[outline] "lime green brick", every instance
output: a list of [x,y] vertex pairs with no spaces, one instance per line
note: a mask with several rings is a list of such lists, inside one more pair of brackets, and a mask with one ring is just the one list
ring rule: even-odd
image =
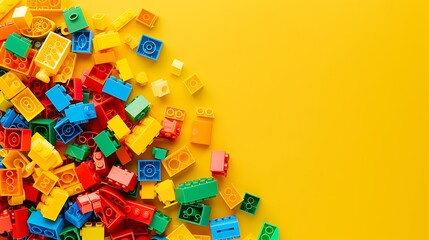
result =
[[68,158],[73,159],[78,162],[80,162],[87,158],[89,154],[90,150],[89,146],[85,144],[80,145],[75,143],[73,143],[67,147],[65,154],[66,154]]
[[219,192],[217,181],[213,178],[202,178],[197,180],[186,182],[178,185],[178,186],[175,190],[176,198],[179,203],[190,204],[202,201],[208,199],[216,197]]
[[142,96],[140,95],[141,96],[136,96],[131,102],[127,103],[125,107],[126,115],[133,121],[138,121],[144,118],[147,114],[150,108],[150,104],[148,100]]
[[43,136],[43,137],[53,145],[57,144],[56,143],[56,134],[54,130],[55,122],[55,120],[51,119],[36,119],[38,120],[33,120],[29,122],[30,128],[32,131],[33,136],[36,132]]

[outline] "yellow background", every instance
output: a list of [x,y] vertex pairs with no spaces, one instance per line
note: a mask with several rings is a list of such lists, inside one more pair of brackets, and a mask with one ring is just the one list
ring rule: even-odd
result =
[[[394,239],[429,239],[428,224],[428,98],[428,2],[423,0],[289,0],[285,1],[227,0],[206,1],[188,0],[119,0],[83,0],[73,3],[82,6],[88,20],[96,12],[107,13],[111,21],[128,8],[133,8],[137,11],[144,7],[160,15],[152,31],[134,21],[119,32],[123,36],[128,32],[139,37],[143,33],[165,41],[159,61],[153,62],[135,54],[125,46],[115,49],[118,58],[127,57],[133,64],[134,73],[146,71],[151,81],[163,78],[169,81],[171,94],[161,99],[154,99],[149,86],[143,88],[135,86],[132,94],[143,93],[152,103],[152,114],[161,121],[166,105],[187,109],[187,114],[182,134],[177,142],[156,144],[174,150],[185,144],[189,144],[191,122],[195,119],[195,106],[209,106],[214,108],[216,116],[211,147],[207,148],[190,146],[198,163],[183,174],[173,178],[176,184],[187,180],[209,176],[210,150],[223,149],[231,154],[229,175],[219,183],[232,182],[243,193],[247,191],[260,196],[262,201],[255,217],[237,211],[230,212],[220,197],[208,202],[214,207],[213,218],[237,213],[243,237],[252,232],[256,237],[263,221],[274,223],[280,228],[281,239],[295,240]],[[195,71],[206,84],[202,91],[191,97],[181,82]],[[179,79],[169,73],[171,62],[175,57],[185,62],[183,74]],[[79,62],[74,75],[78,76],[83,68],[91,68],[91,57],[79,56]],[[208,229],[187,225],[195,233],[208,233]],[[177,210],[167,211],[175,219]]]

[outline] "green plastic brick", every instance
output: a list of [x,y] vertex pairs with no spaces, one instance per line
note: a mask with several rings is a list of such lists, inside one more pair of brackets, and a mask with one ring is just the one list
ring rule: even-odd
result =
[[153,155],[155,159],[162,160],[164,160],[166,157],[168,153],[168,150],[166,149],[155,147],[153,147],[152,152]]
[[202,226],[206,226],[208,225],[211,211],[211,207],[200,203],[196,203],[198,204],[181,204],[178,214],[178,219],[183,221],[186,222]]
[[31,40],[27,39],[28,38],[22,37],[17,33],[13,33],[8,36],[8,37],[4,45],[5,49],[9,52],[20,58],[26,58],[28,55],[31,49],[32,43],[31,45]]
[[83,103],[89,103],[90,99],[90,93],[84,92],[83,95]]
[[7,73],[9,71],[2,69],[0,69],[0,77]]
[[71,225],[62,229],[62,230],[60,233],[60,239],[63,240],[81,240],[81,235],[80,237],[79,229],[76,227]]
[[127,103],[125,107],[126,115],[133,121],[138,121],[144,118],[147,114],[150,108],[150,104],[144,97],[140,95],[141,96],[136,96],[131,102]]
[[202,178],[197,180],[186,182],[179,185],[175,190],[176,198],[179,203],[186,204],[190,204],[202,201],[207,199],[214,198],[219,193],[217,181],[213,178]]
[[125,192],[127,193],[123,192],[122,194],[128,197],[130,197],[136,199],[137,199],[137,198],[139,194],[140,188],[140,184],[136,184],[135,189],[134,187],[133,191]]
[[256,196],[246,192],[244,196],[244,199],[242,203],[241,202],[240,210],[241,210],[252,215],[256,215],[256,211],[260,201],[260,198]]
[[82,10],[80,6],[76,6],[78,7],[73,7],[69,9],[63,11],[63,16],[69,32],[72,33],[84,29],[88,27],[88,25]]
[[32,131],[33,136],[36,132],[43,136],[43,137],[53,145],[57,144],[56,143],[56,134],[54,130],[55,122],[55,120],[51,119],[36,119],[38,120],[33,120],[29,122],[30,128]]
[[260,232],[258,236],[258,240],[278,240],[279,238],[279,231],[278,227],[272,224],[265,222],[264,222]]
[[154,214],[151,222],[149,226],[148,227],[149,230],[155,230],[157,234],[161,234],[165,232],[166,228],[170,222],[171,221],[171,217],[168,216],[157,210],[156,210]]
[[114,137],[113,133],[108,130],[103,130],[103,131],[98,134],[98,135],[94,137],[94,140],[98,147],[104,155],[106,157],[108,157],[119,149],[121,146],[117,139]]
[[68,158],[73,159],[78,162],[80,162],[87,158],[89,154],[90,150],[89,146],[85,144],[81,145],[74,143],[67,147],[65,154],[66,154]]

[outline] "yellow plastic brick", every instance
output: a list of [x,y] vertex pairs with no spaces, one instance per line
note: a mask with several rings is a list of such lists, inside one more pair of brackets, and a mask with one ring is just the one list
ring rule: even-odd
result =
[[184,121],[185,116],[185,112],[184,110],[172,107],[167,107],[165,113],[165,117],[171,119],[173,119],[179,121]]
[[242,196],[237,190],[234,185],[230,183],[230,184],[223,186],[225,187],[220,188],[220,190],[219,192],[221,196],[230,209],[232,209],[237,206],[243,201],[243,197]]
[[152,117],[148,116],[141,120],[138,125],[134,127],[130,135],[125,139],[125,143],[132,151],[138,155],[142,153],[146,150],[147,146],[152,143],[154,138],[159,134],[159,132],[162,128],[161,124]]
[[147,182],[141,181],[143,182],[140,182],[141,187],[140,190],[140,195],[141,199],[154,199],[156,195],[155,190],[155,186],[156,182]]
[[12,19],[16,26],[20,29],[25,29],[30,28],[33,18],[33,16],[28,7],[26,6],[16,7],[15,9],[12,16]]
[[181,225],[171,232],[167,237],[168,240],[195,240],[195,238],[191,233],[186,227],[184,224],[181,224]]
[[107,18],[106,14],[102,13],[97,13],[92,16],[93,26],[96,30],[105,30],[107,27],[109,23],[108,19]]
[[3,93],[3,92],[0,91],[0,110],[4,112],[8,111],[6,110],[12,107],[14,105],[8,100],[7,100]]
[[115,31],[119,31],[121,29],[133,19],[138,15],[132,10],[134,9],[128,9],[116,19],[112,22],[112,25]]
[[56,183],[57,183],[59,179],[56,175],[51,172],[47,171],[43,171],[40,176],[36,179],[33,185],[33,187],[34,187],[44,194],[48,195],[54,187]]
[[61,13],[62,13],[63,10],[67,8],[66,3],[67,0],[57,0],[53,1],[41,0],[26,0],[26,5],[30,8],[31,12],[39,14],[49,15],[49,16],[54,14]]
[[131,69],[130,65],[127,59],[125,57],[124,59],[118,60],[116,63],[116,67],[118,70],[120,74],[120,78],[124,81],[126,81],[134,77],[134,76]]
[[182,61],[175,59],[174,59],[172,63],[171,69],[171,73],[177,76],[180,76],[183,68],[184,63]]
[[139,40],[138,38],[134,36],[129,33],[127,33],[124,38],[124,43],[130,47],[130,49],[134,50],[139,44]]
[[41,169],[45,170],[49,170],[59,166],[63,163],[61,156],[55,148],[42,136],[36,132],[31,139],[31,149],[29,153],[28,152],[28,157],[32,159]]
[[43,194],[41,198],[41,202],[38,203],[37,208],[38,209],[40,209],[43,217],[53,221],[55,221],[61,211],[69,196],[67,192],[65,190],[58,187],[54,187],[54,189],[49,193],[51,194],[47,195]]
[[7,169],[14,168],[21,169],[23,177],[25,178],[30,176],[32,172],[25,171],[25,167],[30,163],[29,159],[23,154],[20,151],[10,150],[6,155],[2,161],[2,163]]
[[87,222],[82,228],[80,231],[80,235],[82,236],[82,240],[95,240],[104,239],[104,227],[103,223],[99,222],[95,223],[94,226],[91,222]]
[[141,86],[145,86],[148,82],[148,78],[146,73],[145,72],[141,72],[137,74],[136,78],[136,82]]
[[11,100],[11,102],[15,107],[23,116],[27,121],[30,121],[45,109],[43,105],[41,103],[32,92],[30,89],[26,88],[17,95]]
[[162,164],[170,177],[172,177],[177,174],[181,172],[196,162],[192,155],[187,146],[185,145],[171,154],[169,154],[163,161],[162,159]]
[[118,114],[108,121],[107,122],[108,129],[112,131],[117,139],[120,140],[124,139],[131,131],[126,124],[121,118]]
[[174,187],[174,183],[171,179],[167,179],[155,185],[155,191],[158,195],[158,199],[164,204],[164,208],[167,208],[175,205],[179,203],[176,201],[176,197]]
[[170,88],[169,90],[168,82],[167,81],[163,79],[160,79],[151,83],[153,95],[156,97],[162,97],[170,93]]
[[209,108],[197,107],[196,110],[196,114],[198,117],[211,118],[215,118],[214,113],[214,112],[213,108]]
[[76,53],[70,52],[69,52],[65,60],[59,70],[57,74],[53,78],[53,82],[57,82],[66,83],[72,76],[75,66],[77,55]]
[[3,93],[6,99],[10,100],[20,92],[26,88],[26,87],[21,80],[16,74],[11,71],[0,77],[0,89]]
[[122,43],[118,32],[110,31],[109,32],[103,33],[98,34],[94,36],[93,41],[94,51],[99,51],[120,46]]
[[21,0],[3,0],[1,1],[0,2],[0,20],[4,18]]
[[183,82],[190,93],[192,95],[201,89],[204,85],[202,81],[201,81],[197,75],[198,74],[193,74],[187,79],[183,81]]

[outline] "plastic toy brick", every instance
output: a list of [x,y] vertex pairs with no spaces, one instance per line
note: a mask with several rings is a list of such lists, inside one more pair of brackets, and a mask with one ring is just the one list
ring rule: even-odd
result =
[[183,67],[184,63],[179,60],[175,59],[174,59],[171,66],[171,70],[170,72],[174,75],[175,75],[179,77],[181,74]]
[[[42,105],[46,108],[45,109],[41,114],[43,118],[53,119],[57,119],[61,117],[61,116],[60,112],[57,111],[52,103],[52,102],[47,99],[42,99],[44,100],[41,100]],[[44,97],[45,96],[44,93],[46,92],[43,92]],[[36,80],[40,82],[42,81]]]
[[71,96],[74,101],[79,101],[79,102],[83,101],[83,97],[82,80],[79,78],[69,78],[65,87],[66,89],[67,94]]
[[51,119],[38,119],[34,120],[31,120],[29,124],[33,134],[38,133],[41,135],[53,145],[55,145],[56,141],[55,133],[54,128],[55,124],[55,120]]
[[167,107],[165,113],[165,117],[172,120],[183,121],[184,121],[185,117],[185,112],[184,110],[172,107]]
[[125,44],[129,46],[131,50],[135,49],[138,46],[139,42],[138,38],[134,36],[129,33],[127,33],[124,38],[123,40]]
[[70,122],[68,118],[61,118],[60,120],[59,118],[54,128],[55,131],[59,140],[60,140],[66,144],[68,143],[79,135],[82,131],[81,127],[78,125]]
[[49,84],[43,82],[33,77],[32,77],[27,81],[26,85],[40,101],[47,100],[45,93],[50,87]]
[[73,73],[76,61],[77,55],[76,53],[70,52],[69,52],[63,63],[54,77],[53,75],[53,82],[58,82],[65,83],[72,77],[72,73]]
[[105,130],[101,132],[93,139],[103,154],[107,157],[114,153],[117,149],[119,149],[121,146],[117,139],[114,137],[113,133],[108,130]]
[[59,179],[56,175],[51,172],[47,171],[43,171],[40,176],[36,179],[34,185],[33,183],[33,187],[34,187],[44,194],[47,195],[50,193],[58,181]]
[[84,92],[82,93],[83,97],[83,101],[82,99],[83,103],[89,103],[90,95],[90,93],[86,92]]
[[96,92],[101,93],[104,85],[107,79],[110,75],[113,69],[113,65],[109,63],[102,63],[104,64],[94,65],[92,68],[86,76],[86,77],[83,83],[84,85],[85,86],[95,91]]
[[22,82],[20,78],[18,78],[16,74],[12,72],[9,72],[4,75],[0,77],[0,89],[3,93],[6,98],[6,99],[10,100],[20,92],[25,89],[25,85]]
[[169,140],[172,142],[173,142],[179,137],[181,132],[182,122],[180,121],[174,120],[170,120],[167,118],[162,121],[162,125],[163,127],[160,132],[158,136],[158,138],[164,138]]
[[62,86],[58,84],[54,86],[45,93],[48,98],[53,104],[58,111],[60,112],[62,111],[71,104],[72,98],[71,96],[66,93],[66,89]]
[[41,211],[39,210],[32,213],[31,214],[27,222],[30,232],[36,234],[44,236],[51,238],[60,239],[60,233],[64,226],[64,221],[62,217],[58,217],[55,221],[52,221],[43,217]]
[[119,207],[118,207],[105,197],[101,195],[100,197],[101,201],[101,206],[100,208],[96,208],[94,209],[96,214],[101,220],[109,230],[116,228],[119,224],[121,224],[125,218],[125,214],[123,213]]
[[38,0],[27,0],[27,6],[29,6],[31,11],[37,13],[42,13],[46,14],[53,13],[58,13],[62,12],[65,8],[66,2],[65,0],[52,1]]
[[114,188],[122,190],[126,192],[132,191],[137,183],[137,177],[135,173],[131,172],[130,173],[127,169],[123,169],[119,168],[121,167],[113,166],[110,171],[107,177],[106,178],[106,182]]
[[207,235],[194,235],[196,234],[193,235],[196,240],[211,240],[211,236]]
[[138,73],[136,77],[136,81],[139,85],[143,87],[144,86],[148,83],[148,78],[146,73],[145,72],[141,72],[139,73]]
[[10,109],[7,109],[5,114],[4,115],[0,120],[0,122],[4,128],[29,128],[29,124],[22,115],[17,113],[13,108],[8,108]]
[[159,16],[154,14],[154,13],[147,11],[149,10],[142,9],[139,14],[136,20],[146,26],[150,28],[153,28],[156,21],[158,17]]
[[136,96],[133,100],[126,104],[125,109],[125,110],[127,117],[133,121],[139,121],[145,117],[150,109],[150,103],[144,96],[140,95]]
[[224,151],[212,151],[210,166],[210,170],[212,173],[212,175],[216,175],[227,176],[228,165],[229,159],[229,154]]
[[191,138],[190,142],[196,144],[206,145],[210,145],[211,141],[212,127],[212,121],[206,120],[194,120],[192,124]]
[[72,36],[72,52],[79,53],[84,53],[91,54],[92,52],[92,40],[94,36],[92,31],[90,30],[81,30],[74,32]]
[[100,30],[105,30],[107,28],[108,24],[108,22],[106,14],[102,13],[97,13],[92,16],[93,26],[95,29]]
[[93,41],[94,50],[97,51],[105,50],[107,49],[116,47],[121,45],[122,43],[118,32],[110,31],[104,33],[100,33],[94,36]]
[[58,187],[54,187],[54,188],[50,193],[49,195],[42,195],[41,200],[42,201],[37,204],[37,209],[40,209],[43,216],[43,217],[48,219],[54,221],[57,219],[59,214],[67,200],[69,196],[67,192],[67,191],[64,190]]
[[76,198],[76,201],[80,210],[82,214],[87,214],[85,213],[91,212],[93,211],[93,207],[91,201],[88,196],[88,194],[84,194],[79,196]]
[[186,227],[184,224],[181,224],[181,225],[171,232],[167,237],[168,240],[180,240],[184,239],[189,240],[195,240],[194,236],[191,233]]
[[8,22],[0,24],[0,41],[2,41],[6,40],[9,35],[15,32],[15,33],[19,34],[20,32],[20,31],[16,25],[11,21],[9,22]]
[[8,110],[13,106],[13,104],[5,98],[4,94],[0,91],[0,111],[6,112]]
[[122,119],[126,119],[125,109],[124,108],[123,104],[119,99],[112,97],[107,97],[109,98],[103,100],[99,103],[98,104],[94,98],[93,102],[95,103],[95,107],[97,115],[97,123],[93,128],[95,132],[97,130],[95,129],[100,129],[99,132],[107,127],[107,121],[114,117],[115,115],[119,115]]
[[25,168],[30,162],[26,156],[19,151],[16,151],[12,150],[10,151],[9,151],[1,162],[4,166],[8,169],[14,168],[21,169],[22,175],[25,178],[31,175],[31,172],[26,170]]
[[11,206],[18,206],[23,204],[25,199],[25,194],[23,189],[20,194],[16,196],[9,196],[7,199],[8,204]]
[[120,162],[123,166],[124,165],[132,161],[132,154],[128,147],[126,146],[124,142],[121,142],[121,148],[118,149],[115,153],[117,158]]
[[174,184],[172,180],[168,179],[167,179],[155,185],[154,189],[155,191],[158,195],[158,199],[165,205],[164,208],[168,208],[169,207],[177,204],[176,197],[174,189]]
[[172,177],[177,174],[181,172],[190,166],[194,163],[195,163],[195,160],[192,155],[187,146],[184,146],[167,156],[162,162],[163,165],[166,171],[170,177]]
[[73,159],[78,162],[81,162],[87,158],[89,154],[90,149],[88,145],[85,144],[81,145],[74,143],[70,145],[69,144],[66,150],[65,154],[69,159]]
[[65,60],[70,50],[71,41],[68,39],[54,33],[55,32],[50,32],[44,42],[37,54],[34,60],[36,64],[40,69],[36,76],[40,80],[46,83],[50,81],[49,76],[57,73]]
[[265,222],[264,222],[262,227],[258,236],[258,240],[278,240],[279,238],[279,231],[278,227],[272,224]]
[[237,190],[233,184],[230,184],[226,185],[220,189],[220,194],[223,199],[230,209],[233,209],[243,201],[243,199],[241,195]]
[[154,199],[156,195],[155,190],[155,186],[156,182],[140,182],[141,187],[139,195],[140,194],[140,199]]
[[56,26],[55,22],[48,18],[41,16],[34,16],[31,22],[31,24],[29,28],[24,29],[20,29],[22,35],[31,39],[37,39],[34,43],[34,48],[39,50],[43,42],[39,39],[45,38],[49,33],[50,32],[55,30]]
[[213,198],[219,193],[217,181],[213,178],[202,178],[199,179],[183,183],[178,186],[175,191],[176,196],[178,203],[190,204],[202,201],[208,199]]
[[169,90],[168,82],[167,81],[163,79],[160,79],[151,83],[153,95],[156,97],[162,97],[170,93],[170,88]]
[[131,200],[127,200],[127,204],[124,208],[124,214],[125,212],[127,218],[130,219],[147,224],[150,224],[152,220],[155,210],[155,206],[150,205],[135,201]]
[[21,29],[25,29],[30,28],[33,18],[33,16],[28,7],[26,6],[22,6],[20,7],[16,7],[14,11],[12,17],[13,22],[17,25],[17,27]]
[[11,102],[15,107],[23,116],[27,121],[30,121],[40,113],[44,110],[44,107],[40,102],[28,88],[26,88],[17,95],[11,100]]
[[151,182],[156,181],[161,181],[161,164],[159,160],[138,160],[137,173],[138,171],[138,181],[147,181]]
[[117,139],[120,140],[124,139],[131,131],[124,122],[119,115],[117,115],[111,119],[108,122],[107,120],[107,125],[110,131],[112,131]]
[[53,172],[59,179],[57,185],[68,192],[70,196],[72,196],[80,193],[84,191],[83,185],[80,181],[76,172],[74,163],[69,163],[71,164],[64,165],[60,167],[55,169]]
[[138,48],[137,47],[136,53],[139,55],[155,61],[158,60],[163,44],[163,42],[159,40],[143,34],[140,40]]
[[114,51],[105,51],[107,52],[94,53],[93,56],[95,65],[96,64],[111,63],[116,62],[116,58],[115,53]]
[[71,33],[67,27],[67,26],[66,22],[62,22],[59,27],[59,28],[56,29],[55,32],[60,35],[63,36],[67,36],[71,34]]
[[[98,190],[99,194],[99,196],[102,196],[106,198],[111,201],[114,205],[122,209],[124,211],[128,203],[127,202],[123,195],[116,189],[107,185],[104,185]],[[130,210],[131,209],[126,210],[129,212]]]
[[12,70],[27,76],[33,75],[32,74],[35,68],[35,64],[33,60],[37,53],[37,50],[33,49],[30,49],[28,56],[25,58],[19,58],[5,49],[4,45],[3,43],[0,49],[0,66],[9,70]]
[[92,156],[93,162],[94,160],[95,169],[98,175],[103,176],[107,176],[108,172],[109,173],[111,166],[110,162],[108,161],[107,160],[102,153],[103,152],[94,152]]
[[80,233],[79,234],[79,229],[74,226],[67,226],[61,230],[60,235],[61,240],[81,240]]
[[40,194],[41,194],[37,189],[33,187],[31,183],[24,181],[23,184],[23,186],[25,194],[25,200],[30,201],[36,204],[37,204],[40,198]]
[[12,238],[17,239],[21,239],[27,237],[29,234],[29,229],[27,224],[28,216],[29,218],[29,213],[27,208],[23,206],[19,207],[21,208],[15,209],[13,210],[11,215],[12,225]]
[[162,234],[165,232],[166,228],[170,222],[171,221],[171,217],[168,216],[157,210],[155,212],[151,222],[149,225],[149,230],[155,230],[157,234]]
[[0,169],[0,195],[3,196],[18,196],[22,194],[23,192],[23,184],[21,171],[20,169],[16,169],[10,168],[12,169]]
[[133,74],[130,66],[127,59],[126,58],[116,61],[116,67],[118,70],[120,74],[121,80],[122,78],[125,82],[126,81],[134,77],[134,74]]
[[69,9],[63,11],[63,16],[69,32],[72,33],[83,29],[88,27],[88,25],[82,10],[80,6],[76,6],[78,7],[73,7]]
[[5,141],[4,149],[9,150],[29,151],[31,147],[31,134],[32,134],[30,129],[5,128],[4,135],[4,143]]
[[196,114],[198,117],[209,118],[215,118],[214,113],[214,112],[213,108],[207,108],[197,107],[196,110]]
[[238,220],[236,216],[232,215],[232,216],[210,220],[210,226],[213,239],[214,240],[240,238],[240,230]]
[[95,170],[95,167],[92,161],[87,161],[82,163],[77,167],[75,169],[76,174],[84,189],[87,190],[94,186],[95,186],[101,183],[101,180]]
[[199,78],[197,74],[194,74],[190,76],[190,77],[183,81],[184,84],[188,90],[191,95],[192,95],[198,91],[203,88],[204,84]]
[[8,14],[20,1],[21,0],[10,0],[8,1],[4,1],[0,2],[0,20]]
[[209,224],[209,220],[211,211],[211,207],[210,206],[199,203],[195,204],[191,204],[189,205],[185,204],[181,204],[181,205],[178,212],[178,219],[186,222],[202,226],[206,226]]
[[65,219],[76,227],[79,228],[80,228],[84,225],[86,221],[88,221],[92,214],[92,212],[91,212],[84,214],[79,210],[78,204],[76,201],[65,213]]
[[87,123],[90,119],[93,119],[97,117],[94,105],[93,103],[84,103],[80,102],[80,103],[70,105],[66,110],[65,108],[65,114],[67,118],[68,118],[70,122],[77,124]]
[[60,155],[56,149],[45,139],[39,134],[35,133],[31,138],[31,149],[28,155],[41,169],[45,170],[49,170],[54,168],[60,166],[63,162]]
[[117,79],[113,76],[110,76],[106,81],[102,90],[103,92],[113,96],[123,101],[127,101],[132,89],[132,85],[121,80],[122,79]]
[[244,199],[240,206],[240,210],[241,210],[249,214],[254,215],[256,214],[256,211],[260,201],[260,198],[256,196],[246,192],[244,196]]
[[162,127],[154,118],[148,116],[141,121],[135,126],[130,135],[126,138],[125,143],[134,153],[138,155],[145,151],[148,145],[152,143],[154,138],[157,136]]
[[123,13],[116,19],[113,21],[112,22],[113,29],[116,31],[118,31],[121,29],[133,19],[138,15],[132,10],[134,9],[128,9]]
[[82,236],[82,240],[103,240],[104,238],[104,227],[103,223],[99,222],[95,223],[95,225],[92,224],[94,223],[87,222],[80,231],[80,235]]
[[156,147],[153,147],[152,152],[152,156],[153,154],[154,158],[160,160],[164,160],[166,158],[168,151],[167,149],[160,148]]

